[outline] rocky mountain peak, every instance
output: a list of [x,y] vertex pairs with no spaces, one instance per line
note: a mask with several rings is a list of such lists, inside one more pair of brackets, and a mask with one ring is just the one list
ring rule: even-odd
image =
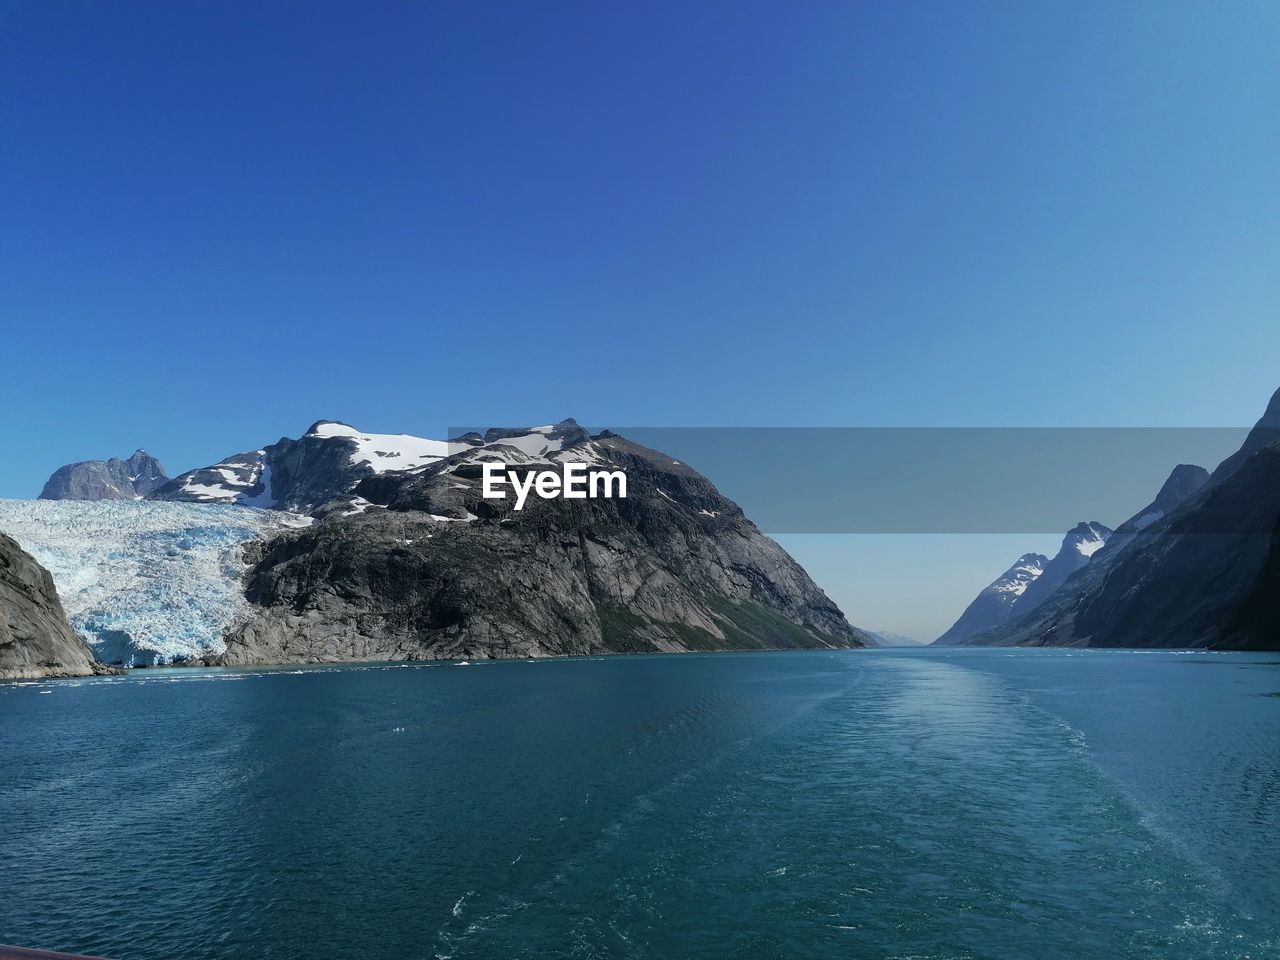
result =
[[1017,601],[1012,612],[1014,616],[1021,616],[1034,609],[1063,584],[1068,578],[1088,564],[1093,556],[1105,546],[1113,531],[1105,525],[1095,521],[1086,521],[1076,525],[1065,534],[1059,552],[1043,566],[1042,575],[1029,584]]
[[1115,532],[1126,535],[1142,531],[1161,520],[1209,482],[1210,474],[1204,467],[1180,463],[1172,471],[1152,502],[1118,527]]
[[53,473],[42,489],[39,499],[54,500],[116,500],[141,499],[168,482],[162,463],[139,447],[128,459],[91,460],[65,465]]
[[1218,483],[1238,470],[1254,453],[1280,440],[1280,388],[1272,396],[1263,414],[1251,430],[1239,451],[1224,460],[1212,474],[1213,483]]
[[944,645],[964,643],[968,638],[1001,624],[1007,620],[1023,595],[1043,574],[1050,561],[1043,554],[1027,553],[1018,558],[1016,562],[980,592],[951,627],[933,642]]
[[1105,545],[1106,541],[1113,531],[1105,525],[1095,521],[1087,521],[1078,524],[1066,533],[1062,547],[1064,551],[1071,550],[1083,557],[1090,557]]

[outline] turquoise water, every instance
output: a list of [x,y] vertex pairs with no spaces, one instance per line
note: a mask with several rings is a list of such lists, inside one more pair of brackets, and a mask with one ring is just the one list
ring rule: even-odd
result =
[[261,671],[144,671],[125,677],[0,686],[0,942],[101,954],[120,960],[191,958],[808,958],[1264,958],[1280,956],[1280,655],[962,649],[687,656]]

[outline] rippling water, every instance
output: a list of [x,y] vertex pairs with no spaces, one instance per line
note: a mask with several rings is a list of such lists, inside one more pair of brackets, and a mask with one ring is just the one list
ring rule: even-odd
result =
[[125,677],[0,686],[0,941],[138,960],[185,958],[517,958],[521,957],[754,958],[1263,958],[1280,956],[1280,656],[956,649],[657,657],[268,671],[149,671]]

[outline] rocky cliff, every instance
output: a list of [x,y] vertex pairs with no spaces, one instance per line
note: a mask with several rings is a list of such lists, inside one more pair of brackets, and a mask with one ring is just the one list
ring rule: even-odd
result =
[[169,482],[161,463],[143,450],[138,448],[128,459],[91,460],[65,465],[54,472],[44,486],[39,499],[52,500],[82,500],[91,501],[140,499]]
[[1280,649],[1280,433],[1280,394],[1279,390],[1239,452],[1224,460],[1207,481],[1195,468],[1178,468],[1171,481],[1181,475],[1177,489],[1154,511],[1148,509],[1121,526],[1112,542],[1032,613],[974,638],[974,642],[1002,645],[1072,645],[1102,647],[1202,647],[1244,649]]
[[[383,472],[367,478],[356,487],[357,506],[332,511],[314,526],[251,546],[247,593],[254,615],[228,636],[221,664],[242,664],[321,660],[515,657],[617,652],[869,646],[872,640],[855,628],[782,548],[766,537],[702,475],[669,457],[607,433],[592,438],[579,428],[562,425],[464,438],[463,449],[413,472]],[[624,499],[532,499],[518,512],[511,501],[482,498],[481,477],[485,460],[499,460],[517,471],[543,469],[571,461],[626,471],[629,495]]]
[[68,623],[50,575],[10,537],[0,533],[0,679],[30,678],[85,675],[105,671],[95,660],[88,646],[77,636]]

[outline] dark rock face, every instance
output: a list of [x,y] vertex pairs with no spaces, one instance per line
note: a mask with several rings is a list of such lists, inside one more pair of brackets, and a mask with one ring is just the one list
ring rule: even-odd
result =
[[1153,501],[1116,529],[1115,533],[1122,536],[1144,530],[1165,517],[1209,482],[1210,474],[1205,468],[1196,465],[1180,464],[1174,468]]
[[[1172,512],[1208,482],[1210,474],[1202,467],[1191,465],[1177,465],[1166,480],[1154,500],[1113,531],[1098,523],[1080,524],[1066,535],[1059,553],[1045,565],[1042,576],[1029,585],[1004,617],[945,641],[941,638],[934,642],[963,643],[978,645],[1009,645],[1011,636],[1023,637],[1022,626],[1071,607],[1074,591],[1101,578],[1103,569],[1134,539],[1147,536],[1146,531]],[[1064,593],[1064,586],[1069,584],[1073,591]]]
[[112,458],[105,461],[100,460],[79,462],[61,467],[47,480],[39,499],[54,500],[107,500],[138,499],[146,496],[168,482],[163,466],[153,457],[139,448],[127,459]]
[[1274,630],[1280,610],[1280,452],[1279,444],[1260,449],[1222,481],[1210,484],[1166,520],[1138,535],[1094,574],[1069,583],[1059,602],[1026,622],[1014,623],[998,643],[1027,645],[1079,645],[1101,647],[1202,647],[1280,650],[1280,634]]
[[110,672],[95,661],[91,650],[69,626],[50,574],[10,537],[0,533],[0,679],[31,678],[86,675],[98,672]]
[[1280,471],[1280,391],[1239,452],[1226,459],[1206,481],[1199,468],[1178,468],[1161,494],[1170,491],[1160,518],[1141,523],[1149,507],[1126,522],[1095,561],[1073,576],[1038,609],[976,638],[976,642],[1004,645],[1069,645],[1109,647],[1280,649]]
[[980,592],[951,627],[933,642],[940,645],[952,645],[964,643],[972,637],[1007,621],[1021,596],[1043,575],[1049,559],[1040,554],[1030,553],[1024,555],[999,577]]
[[[417,472],[372,476],[358,486],[357,496],[383,506],[357,513],[336,511],[308,529],[284,534],[251,548],[247,593],[256,614],[229,636],[221,663],[237,664],[327,660],[515,657],[596,653],[799,647],[857,647],[871,645],[782,548],[766,537],[704,477],[664,455],[611,435],[567,432],[554,443],[543,444],[532,430],[491,436]],[[626,471],[629,495],[624,499],[529,499],[522,511],[513,510],[513,501],[481,498],[482,463],[499,459],[515,470],[544,469],[571,461]]]
[[1216,481],[1223,479],[1237,470],[1255,453],[1264,448],[1280,441],[1280,388],[1271,397],[1266,409],[1247,437],[1240,450],[1222,462],[1213,472],[1212,479]]

